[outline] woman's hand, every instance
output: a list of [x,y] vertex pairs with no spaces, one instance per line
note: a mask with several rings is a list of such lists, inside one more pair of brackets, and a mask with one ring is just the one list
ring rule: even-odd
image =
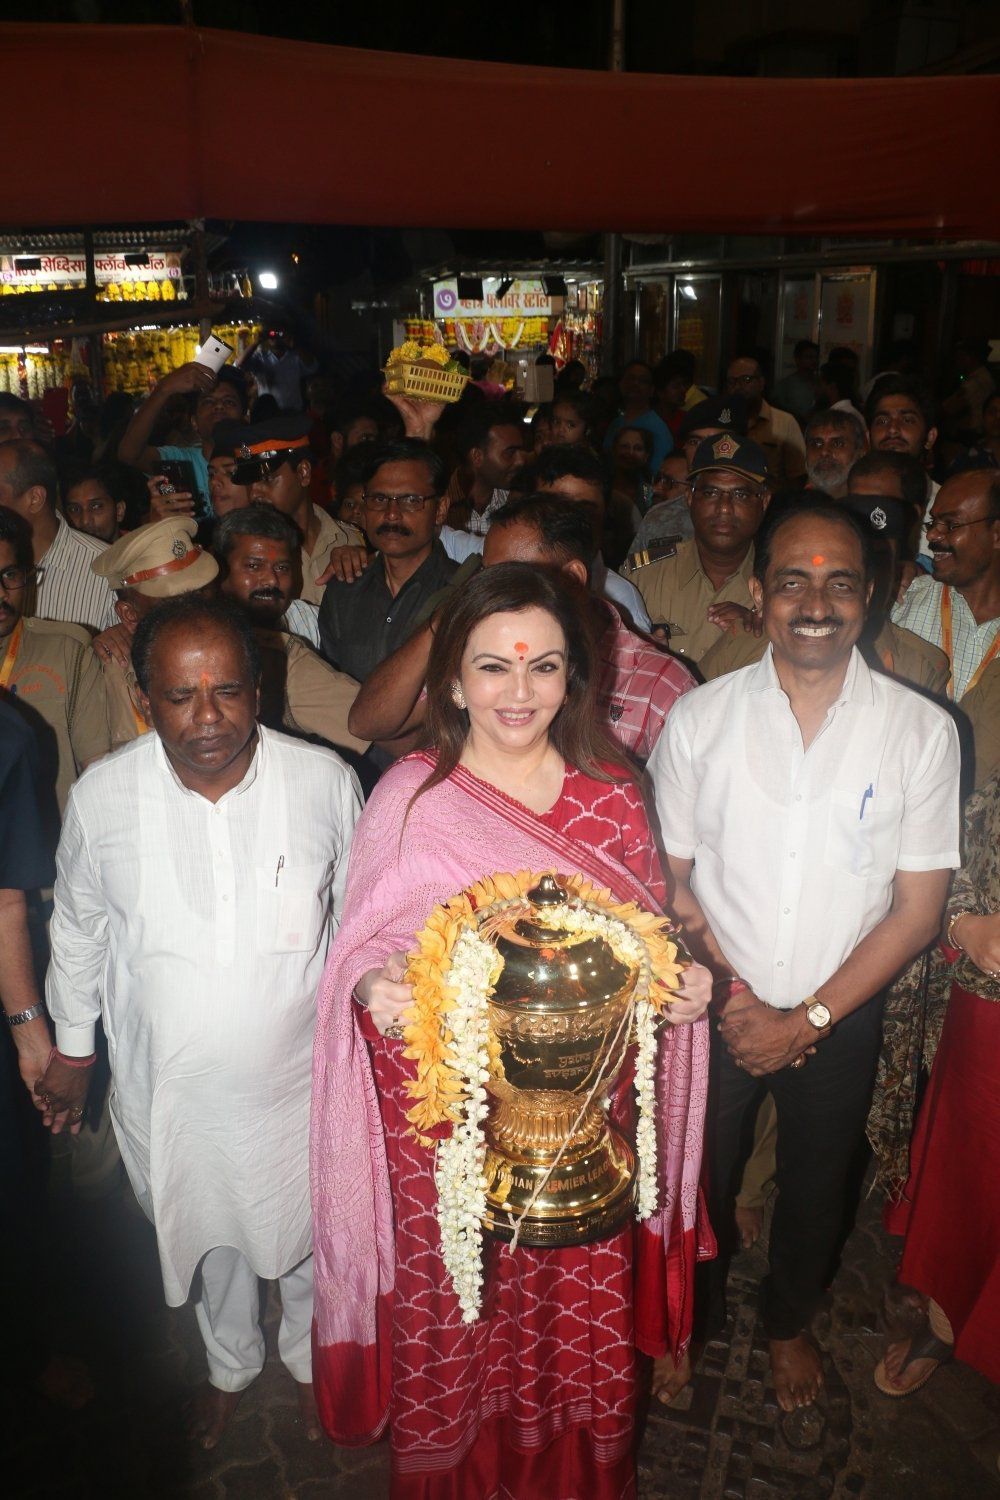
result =
[[954,941],[961,947],[978,969],[992,978],[1000,975],[1000,913],[984,916],[969,913],[956,919],[952,929]]
[[407,964],[406,953],[398,951],[389,956],[382,968],[373,968],[365,973],[354,988],[359,1000],[367,1007],[373,1023],[382,1035],[398,1035],[397,1023],[402,1015],[412,1004],[412,986],[403,982]]
[[693,962],[683,971],[681,984],[675,998],[666,1010],[666,1017],[671,1024],[688,1024],[698,1020],[705,1014],[711,1000],[713,979],[710,971],[700,963]]
[[759,638],[763,633],[763,620],[760,614],[732,601],[708,606],[706,617],[708,621],[722,630],[735,635],[742,633],[751,633]]

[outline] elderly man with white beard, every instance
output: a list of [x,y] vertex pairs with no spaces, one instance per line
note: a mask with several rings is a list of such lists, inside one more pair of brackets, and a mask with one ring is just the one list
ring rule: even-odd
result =
[[824,493],[835,499],[841,499],[847,492],[849,474],[852,467],[867,449],[867,434],[860,415],[843,409],[829,409],[812,416],[805,429],[807,487]]

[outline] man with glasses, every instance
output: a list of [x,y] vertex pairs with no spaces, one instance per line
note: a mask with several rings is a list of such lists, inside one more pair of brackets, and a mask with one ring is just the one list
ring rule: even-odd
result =
[[31,530],[15,512],[0,506],[0,697],[18,711],[35,735],[38,751],[38,784],[41,808],[53,853],[70,788],[82,769],[111,749],[105,684],[86,629],[66,622],[25,618],[24,609],[34,575]]
[[678,545],[675,554],[636,568],[631,577],[641,593],[655,630],[662,628],[673,650],[696,663],[715,642],[726,623],[725,611],[714,619],[724,605],[736,605],[747,611],[753,608],[750,586],[753,566],[753,541],[770,499],[766,455],[756,443],[724,433],[700,444],[690,471],[690,507],[694,536]]
[[919,575],[910,585],[902,602],[893,609],[892,620],[941,648],[951,662],[950,697],[958,703],[974,687],[1000,651],[1000,478],[994,470],[971,470],[949,479],[938,491],[931,509],[927,535],[933,563],[933,576]]
[[643,518],[630,547],[630,555],[654,548],[656,557],[666,555],[667,545],[693,536],[693,529],[690,513],[690,483],[687,457],[682,449],[677,449],[663,460],[653,480],[652,486],[654,501]]
[[447,515],[447,472],[441,460],[427,444],[417,439],[404,439],[374,447],[365,470],[364,529],[376,556],[353,583],[334,578],[327,584],[320,607],[320,636],[323,653],[332,665],[360,682],[393,650],[407,640],[428,612],[429,602],[449,583],[459,565],[449,559],[436,535]]
[[742,396],[746,402],[748,415],[747,436],[765,452],[771,488],[775,490],[796,483],[805,472],[805,445],[799,425],[791,414],[771,406],[764,398],[765,375],[759,360],[752,354],[738,354],[729,364],[726,375],[726,392],[731,396]]
[[312,464],[307,417],[285,415],[248,426],[234,433],[233,457],[237,460],[232,474],[232,484],[248,487],[251,504],[272,505],[297,525],[304,539],[302,550],[302,599],[309,603],[319,605],[324,589],[319,582],[334,547],[359,544],[362,538],[354,527],[345,526],[315,506],[310,499]]

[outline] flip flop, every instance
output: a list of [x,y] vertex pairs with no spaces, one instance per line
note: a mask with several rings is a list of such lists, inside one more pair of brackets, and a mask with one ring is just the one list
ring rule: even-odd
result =
[[899,1388],[890,1382],[886,1370],[884,1357],[875,1368],[873,1375],[875,1385],[882,1394],[894,1399],[900,1399],[914,1394],[926,1384],[941,1366],[951,1360],[954,1346],[937,1338],[931,1331],[929,1325],[925,1325],[923,1333],[912,1337],[906,1358],[899,1372],[901,1377],[912,1363],[921,1359],[935,1360],[934,1366],[915,1383],[905,1388]]

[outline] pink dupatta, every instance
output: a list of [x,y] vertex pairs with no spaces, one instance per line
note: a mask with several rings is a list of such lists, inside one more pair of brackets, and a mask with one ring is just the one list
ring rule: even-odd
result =
[[[350,997],[360,977],[396,950],[409,950],[432,908],[484,875],[525,869],[579,872],[616,896],[656,910],[658,902],[625,867],[551,829],[535,815],[460,768],[409,806],[434,762],[419,754],[399,762],[381,779],[356,828],[348,878],[343,923],[330,953],[318,996],[310,1153],[314,1219],[314,1379],[321,1418],[333,1440],[349,1445],[374,1441],[384,1430],[389,1410],[392,1296],[395,1274],[393,1215],[384,1134],[369,1053]],[[699,1219],[699,1184],[708,1064],[708,1027],[703,1020],[695,1025],[664,1028],[658,1074],[661,1210],[641,1227],[637,1252],[641,1264],[654,1267],[645,1282],[654,1292],[635,1304],[637,1346],[654,1355],[680,1351],[689,1339],[694,1260],[715,1252],[710,1230]]]

